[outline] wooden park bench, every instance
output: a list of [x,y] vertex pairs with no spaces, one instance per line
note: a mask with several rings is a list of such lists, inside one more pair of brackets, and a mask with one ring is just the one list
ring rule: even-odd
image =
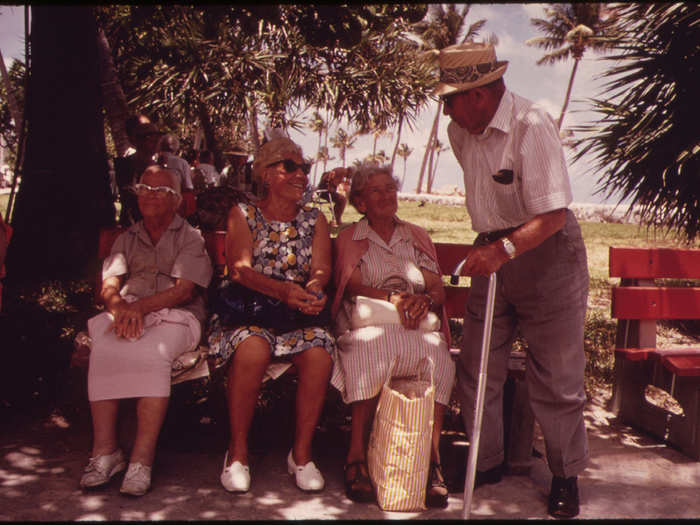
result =
[[[700,280],[700,250],[619,248],[611,247],[609,253],[609,276],[621,278],[620,285],[612,288],[612,317],[618,319],[615,355],[614,386],[612,406],[621,421],[644,430],[675,447],[696,460],[700,460],[700,348],[658,348],[656,342],[658,320],[700,320],[700,288],[695,281],[692,286],[686,286],[688,280]],[[680,404],[683,414],[676,414],[648,402],[644,394],[648,384],[666,391]]]
[[[506,424],[508,450],[506,452],[507,463],[511,473],[525,473],[529,470],[532,448],[532,438],[534,430],[534,417],[531,411],[524,380],[525,360],[525,353],[512,352],[510,362],[509,384],[511,388],[506,400],[507,411]],[[172,384],[209,376],[211,371],[222,364],[210,356],[208,347],[202,344],[197,350],[184,354],[173,363]],[[470,250],[469,244],[436,243],[439,264],[444,274],[445,279],[451,277],[451,273]],[[203,233],[207,251],[212,261],[215,275],[221,276],[225,274],[226,263],[225,256],[225,230]],[[456,285],[445,285],[448,318],[463,320],[469,287],[465,284],[460,283]],[[112,245],[123,229],[115,228],[101,230],[97,255],[101,262],[110,254]],[[96,299],[98,303],[101,286],[101,270],[95,288]],[[268,373],[267,377],[276,377],[281,373],[279,369]],[[449,350],[455,358],[460,352],[459,348],[454,347]]]

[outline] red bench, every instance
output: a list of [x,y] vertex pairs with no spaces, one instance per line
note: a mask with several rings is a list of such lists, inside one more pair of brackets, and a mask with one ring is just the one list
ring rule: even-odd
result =
[[[696,460],[700,460],[700,348],[658,348],[656,342],[657,320],[700,320],[700,287],[667,280],[700,280],[700,250],[617,248],[611,247],[609,253],[609,276],[621,278],[620,285],[612,288],[612,317],[618,319],[615,355],[615,375],[612,405],[620,420],[644,430],[667,442]],[[648,384],[666,390],[683,408],[682,416],[646,402],[645,391]]]

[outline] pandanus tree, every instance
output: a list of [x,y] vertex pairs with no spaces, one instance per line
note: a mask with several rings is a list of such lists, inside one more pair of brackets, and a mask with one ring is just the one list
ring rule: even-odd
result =
[[591,100],[597,119],[593,122],[573,129],[586,135],[580,141],[576,161],[586,155],[593,158],[592,169],[599,174],[599,189],[606,197],[619,196],[620,201],[627,200],[641,208],[643,220],[648,226],[666,228],[683,236],[690,242],[700,235],[700,187],[697,182],[700,171],[700,150],[697,127],[700,120],[700,107],[697,96],[700,31],[700,8],[694,3],[657,4],[635,3],[621,6],[618,13],[622,38],[611,56],[603,58],[613,64],[602,76],[607,80],[603,93]]

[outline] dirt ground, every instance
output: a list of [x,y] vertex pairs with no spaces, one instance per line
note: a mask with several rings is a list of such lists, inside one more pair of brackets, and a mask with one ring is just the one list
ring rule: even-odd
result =
[[[208,412],[201,407],[184,407],[166,421],[154,470],[153,489],[142,498],[133,499],[119,496],[119,478],[102,490],[83,493],[77,484],[88,457],[91,435],[88,416],[68,417],[55,413],[42,418],[28,417],[4,422],[0,442],[0,520],[57,521],[92,520],[198,520],[359,519],[461,519],[463,510],[463,490],[452,488],[447,509],[402,513],[382,511],[376,504],[354,504],[344,496],[342,469],[348,429],[329,426],[319,428],[314,445],[318,464],[326,479],[326,489],[318,494],[301,494],[286,471],[285,459],[293,435],[286,406],[257,419],[253,431],[252,490],[244,495],[230,495],[218,483],[227,437],[220,408]],[[589,402],[586,411],[591,457],[589,466],[579,479],[582,518],[700,518],[700,464],[654,439],[620,423],[606,407],[606,398],[599,396]],[[546,502],[551,476],[542,458],[535,458],[528,476],[506,476],[501,483],[480,488],[475,493],[470,517],[486,519],[547,519]],[[452,472],[462,471],[465,448],[450,453]],[[535,447],[543,452],[544,444],[537,438]],[[129,428],[122,433],[128,443]]]

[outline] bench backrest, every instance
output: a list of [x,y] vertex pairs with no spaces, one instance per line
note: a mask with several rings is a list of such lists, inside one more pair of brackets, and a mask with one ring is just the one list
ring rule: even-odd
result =
[[[446,243],[435,243],[439,265],[445,275],[449,276],[456,266],[466,255],[471,248],[469,244]],[[226,263],[225,256],[225,231],[204,232],[205,245],[216,273],[220,275],[224,273]],[[449,318],[462,318],[465,311],[465,303],[469,288],[464,284],[454,285],[445,285],[446,297],[446,308]],[[108,256],[112,246],[117,237],[125,229],[119,228],[101,229],[98,250],[98,257],[101,261]],[[96,295],[99,295],[99,290],[96,290]]]
[[666,282],[661,286],[654,286],[654,279],[700,279],[700,250],[693,250],[621,248],[610,247],[609,256],[609,273],[611,277],[621,277],[621,286],[612,288],[612,316],[619,319],[700,319],[700,287],[670,286]]

